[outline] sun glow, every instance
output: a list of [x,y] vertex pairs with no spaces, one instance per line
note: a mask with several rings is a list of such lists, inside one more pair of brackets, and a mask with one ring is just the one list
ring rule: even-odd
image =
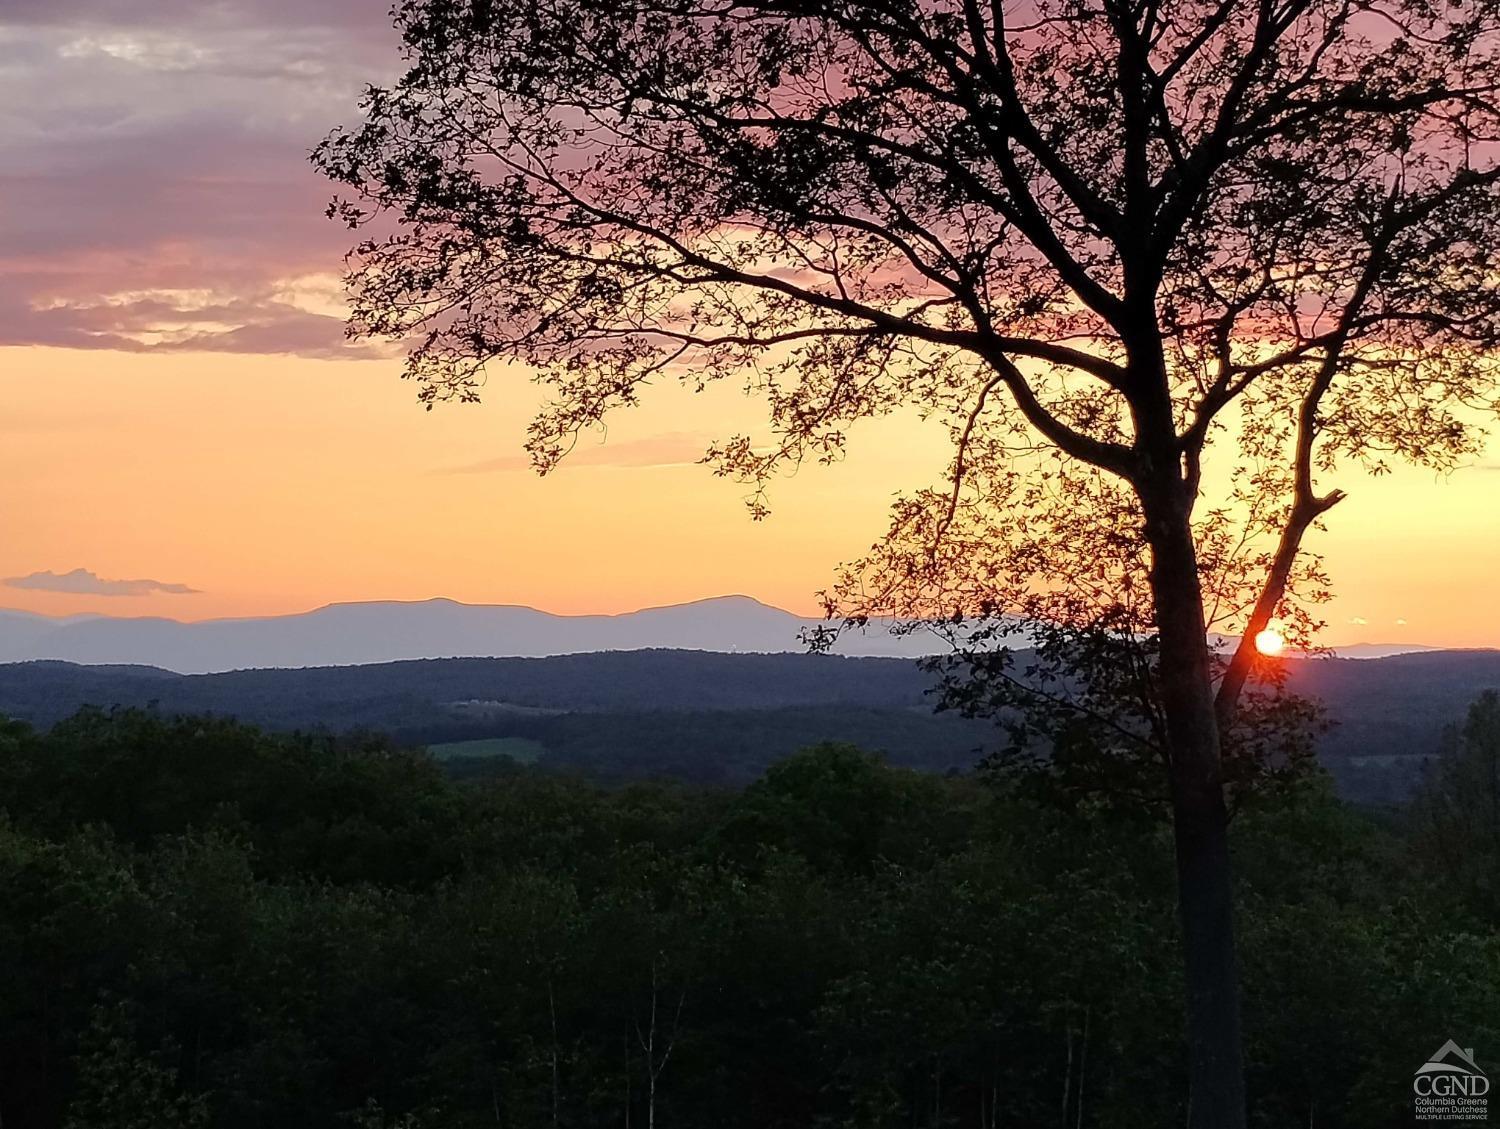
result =
[[1269,628],[1259,632],[1255,637],[1254,643],[1257,651],[1266,656],[1275,656],[1281,654],[1285,647],[1285,638],[1278,632]]

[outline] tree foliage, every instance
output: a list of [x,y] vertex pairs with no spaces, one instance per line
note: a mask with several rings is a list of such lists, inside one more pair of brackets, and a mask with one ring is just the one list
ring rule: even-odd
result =
[[1412,809],[1413,835],[1430,870],[1439,872],[1444,885],[1461,893],[1461,900],[1470,908],[1495,905],[1500,885],[1500,693],[1488,690],[1471,707],[1463,724],[1451,726],[1445,733],[1437,756],[1427,766],[1427,773]]
[[[389,750],[353,741],[332,766],[315,753],[285,762],[285,739],[218,722],[88,714],[46,735],[10,727],[0,838],[0,1114],[8,1127],[343,1125],[436,1129],[646,1124],[654,1098],[657,1125],[978,1127],[1051,1121],[1065,1107],[1070,1126],[1162,1126],[1184,1116],[1173,1015],[1182,993],[1162,828],[1152,822],[1086,821],[969,779],[914,775],[843,746],[805,750],[738,795],[656,784],[612,790],[525,770],[475,788],[388,769]],[[1235,825],[1243,896],[1249,1063],[1258,1123],[1377,1129],[1407,1123],[1410,1070],[1455,1032],[1482,1049],[1500,1041],[1500,942],[1493,886],[1474,890],[1418,830],[1407,838],[1306,783],[1245,811]],[[178,806],[144,831],[132,794],[89,792],[83,768],[105,762],[146,777]],[[350,797],[315,849],[302,822],[255,799],[274,787],[289,814],[341,784]],[[385,850],[358,847],[337,829],[357,818],[431,864],[395,868]],[[61,778],[80,783],[53,794],[26,785]],[[185,733],[199,756],[162,755]],[[410,822],[437,799],[451,818]]]

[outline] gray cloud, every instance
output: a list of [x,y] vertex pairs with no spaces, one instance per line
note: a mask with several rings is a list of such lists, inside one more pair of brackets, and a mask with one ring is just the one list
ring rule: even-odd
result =
[[244,26],[273,26],[289,28],[325,27],[341,29],[353,34],[369,33],[372,25],[382,28],[389,5],[380,0],[169,0],[6,0],[5,15],[7,24],[63,27],[162,28]]
[[307,302],[307,278],[332,291],[351,234],[322,215],[333,189],[309,166],[306,155],[331,126],[356,119],[356,95],[365,81],[389,79],[398,63],[394,34],[380,0],[6,0],[0,26],[0,105],[26,109],[0,116],[0,194],[7,206],[0,210],[0,344],[171,351],[190,349],[329,357],[364,355],[344,342],[341,313],[324,293]]
[[201,591],[180,583],[164,582],[152,579],[103,579],[89,569],[76,568],[66,573],[55,573],[51,571],[40,571],[24,576],[7,578],[0,582],[9,587],[76,594],[107,596],[140,596],[158,593],[183,595],[196,594]]

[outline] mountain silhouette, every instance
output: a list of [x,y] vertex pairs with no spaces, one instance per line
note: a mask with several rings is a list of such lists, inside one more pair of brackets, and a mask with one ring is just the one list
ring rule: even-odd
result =
[[[560,615],[518,605],[474,605],[447,599],[335,603],[301,614],[188,622],[156,617],[122,618],[92,615],[52,618],[27,612],[0,611],[0,662],[54,659],[86,664],[138,664],[189,674],[255,668],[349,665],[448,657],[541,657],[589,652],[656,648],[764,653],[805,651],[800,634],[817,623],[745,596],[733,595],[612,615]],[[861,656],[916,657],[943,649],[927,632],[896,638],[877,625],[865,632],[845,635],[837,653]]]
[[[212,673],[238,669],[352,665],[448,657],[542,657],[603,651],[659,648],[742,653],[793,653],[807,650],[801,635],[823,621],[803,618],[745,595],[729,595],[611,615],[563,615],[520,605],[468,604],[449,599],[333,603],[305,613],[185,622],[162,617],[119,617],[91,614],[54,617],[0,608],[0,662],[52,659],[85,664],[146,665],[185,674]],[[915,658],[947,649],[941,640],[925,631],[895,637],[879,623],[842,637],[833,651],[846,656]],[[1432,649],[1416,645],[1363,643],[1337,649],[1341,658],[1375,658]]]

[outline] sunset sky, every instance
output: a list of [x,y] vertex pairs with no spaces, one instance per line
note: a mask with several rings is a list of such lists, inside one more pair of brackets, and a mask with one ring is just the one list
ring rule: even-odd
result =
[[[945,460],[941,437],[900,418],[857,429],[848,462],[779,483],[767,523],[749,521],[737,487],[692,464],[709,441],[754,425],[757,407],[725,390],[698,397],[666,388],[546,480],[528,471],[519,446],[536,397],[523,372],[493,372],[483,405],[421,410],[395,359],[343,344],[338,276],[349,235],[321,214],[329,192],[305,157],[331,125],[352,120],[359,83],[390,76],[397,60],[383,0],[5,0],[0,6],[0,498],[0,608],[197,618],[294,612],[337,600],[449,598],[530,605],[561,612],[611,612],[738,591],[805,612],[840,560],[858,555],[881,531],[893,492],[929,482]],[[1327,611],[1328,640],[1500,646],[1500,446],[1445,480],[1419,470],[1338,482],[1351,494],[1311,546],[1325,553],[1339,597]]]

